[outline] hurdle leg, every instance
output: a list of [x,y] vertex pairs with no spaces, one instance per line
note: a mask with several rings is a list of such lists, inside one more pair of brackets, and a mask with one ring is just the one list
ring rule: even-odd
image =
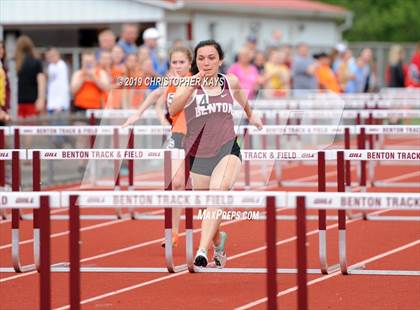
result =
[[[114,177],[115,181],[114,188],[115,191],[120,191],[120,165],[119,160],[114,160]],[[119,135],[118,128],[114,128],[113,133],[113,147],[117,150],[120,146],[119,139]],[[123,218],[122,209],[120,208],[116,208],[115,210],[117,219],[121,219]]]
[[[346,242],[346,214],[345,210],[338,210],[339,247],[339,259],[340,269],[343,274],[348,274],[347,267]],[[345,192],[345,166],[344,151],[337,151],[337,192]]]
[[[351,160],[344,160],[345,166],[345,174],[344,172],[345,180],[345,192],[352,192],[351,167]],[[345,128],[345,149],[348,150],[351,148],[350,139],[350,128],[346,127],[348,128]],[[362,216],[361,213],[353,213],[351,209],[346,211],[346,216],[350,219],[358,218],[358,217]],[[359,136],[357,136],[358,138],[359,140]]]
[[266,221],[266,238],[267,242],[266,253],[267,275],[267,299],[268,297],[267,308],[270,309],[277,309],[277,266],[276,243],[276,201],[275,197],[271,196],[266,198],[266,212],[267,216]]
[[[368,176],[369,182],[371,186],[374,186],[374,172],[376,165],[376,161],[369,161],[368,164]],[[374,136],[373,134],[369,134],[367,137],[368,141],[368,145],[369,149],[374,149]],[[368,125],[373,125],[373,114],[369,112],[369,116],[367,121],[368,123]]]
[[[20,169],[20,160],[19,153],[17,152],[12,152],[12,191],[20,191],[21,186],[21,182],[20,178],[21,174]],[[20,129],[15,127],[14,132],[14,148],[18,150],[19,148],[20,150]],[[19,214],[20,219],[22,219],[20,214],[20,210],[18,208],[17,211]]]
[[19,213],[17,209],[12,209],[11,211],[12,223],[11,229],[12,235],[12,260],[13,266],[16,272],[21,273],[19,272],[23,272],[22,267],[20,261],[20,249],[19,244],[20,240],[19,221]]
[[[246,189],[250,189],[250,169],[251,169],[250,165],[250,161],[245,161],[244,164],[244,179],[245,183],[244,188]],[[249,149],[250,143],[249,138],[250,140],[250,137],[248,133],[248,129],[246,128],[245,127],[244,134],[244,147],[245,149]]]
[[[345,167],[346,187],[346,192],[351,192],[351,162],[350,160],[346,160],[345,163]],[[346,127],[345,130],[345,136],[344,141],[345,145],[345,149],[348,150],[351,148],[350,133],[350,128]]]
[[[366,192],[367,181],[366,174],[366,164],[367,164],[366,160],[361,160],[360,163],[360,178],[359,183],[361,190],[361,192]],[[359,149],[363,149],[362,150],[366,149],[366,141],[365,128],[361,128],[359,140]],[[365,220],[367,219],[366,211],[362,211],[362,215]]]
[[[20,215],[18,209],[12,209],[12,226],[11,232],[12,236],[12,262],[14,270],[18,273],[26,272],[35,270],[37,266],[33,265],[35,264],[22,266],[20,256],[20,244],[19,246],[20,240]],[[39,247],[39,238],[39,234],[35,235],[35,231],[34,234],[34,249]],[[35,239],[37,236],[37,240]],[[39,256],[39,251],[38,254]]]
[[[187,267],[190,273],[195,273],[194,263],[194,259],[193,224],[193,208],[185,208],[185,225],[186,247],[186,255]],[[185,157],[184,163],[185,185],[185,191],[192,191],[192,185],[190,177],[190,155],[188,152]]]
[[[172,208],[165,208],[164,213],[165,221],[164,219],[165,243],[165,259],[167,268],[170,273],[180,272],[178,271],[186,270],[186,265],[175,266],[174,262],[173,253],[172,231],[173,227],[172,214]],[[164,152],[164,161],[165,187],[165,191],[172,191],[172,156],[171,151],[168,150]]]
[[277,184],[278,186],[282,186],[282,161],[280,160],[276,160],[274,164],[275,172],[277,180]]
[[[281,186],[282,184],[282,162],[281,160],[277,160],[276,162],[275,160],[274,167],[278,186]],[[275,137],[275,141],[276,149],[279,150],[280,150],[280,135],[276,135]],[[276,125],[280,125],[280,121],[278,113],[276,113]]]
[[346,241],[346,223],[345,210],[339,210],[338,212],[339,234],[339,255],[340,269],[343,275],[347,275],[348,273],[347,262]]
[[186,242],[186,253],[187,263],[188,269],[190,273],[195,273],[194,262],[194,253],[193,246],[194,248],[193,239],[193,209],[191,208],[186,208],[185,210],[185,214]]
[[165,208],[164,211],[165,221],[164,219],[165,243],[165,259],[168,271],[173,274],[175,271],[173,257],[173,253],[172,232],[172,209],[170,208]]
[[[33,209],[33,237],[34,241],[33,246],[34,258],[35,266],[40,273],[40,263],[41,265],[40,258],[40,226],[41,228],[39,214],[41,211],[38,209]],[[41,168],[40,151],[34,151],[32,155],[33,179],[33,192],[37,192],[41,191]]]
[[[96,174],[96,160],[92,160],[94,161],[90,161],[90,164],[92,165],[89,166],[91,175],[90,177],[92,186],[96,186],[97,184],[95,176]],[[92,149],[94,149],[95,139],[95,134],[93,134],[89,136],[89,147]],[[90,127],[91,126],[95,126],[96,121],[95,117],[93,113],[91,113],[89,120]]]
[[41,257],[40,262],[40,309],[51,309],[51,273],[50,266],[51,262],[50,249],[50,211],[49,196],[41,196],[39,214],[39,218],[41,230],[41,248],[40,253]]
[[[12,262],[14,270],[19,273],[24,272],[31,271],[35,269],[35,265],[30,265],[22,266],[20,256],[20,220],[21,218],[19,209],[12,209],[11,213],[12,213],[11,229],[12,239]],[[20,174],[19,155],[19,151],[12,151],[12,191],[17,192],[20,190]]]
[[[323,274],[328,274],[327,249],[326,242],[326,210],[318,210],[318,218],[319,240],[319,249],[320,269]],[[326,192],[326,171],[325,152],[321,151],[318,154],[318,192]]]
[[[269,183],[270,181],[270,177],[269,172],[271,175],[271,171],[272,170],[268,169],[268,163],[264,162],[261,166],[261,175],[262,175],[264,179],[268,180]],[[265,150],[267,149],[268,141],[267,142],[268,138],[267,135],[262,135],[261,137],[261,141],[262,149]],[[262,122],[263,124],[267,124],[267,118],[265,114],[265,112],[262,117]]]
[[298,288],[297,299],[298,310],[307,310],[308,308],[307,276],[307,260],[306,237],[306,214],[305,197],[301,196],[298,196],[296,202],[297,206],[296,210],[296,214],[297,220],[296,219],[297,242],[297,261],[298,265],[297,284]]
[[69,228],[70,232],[69,243],[70,267],[70,275],[69,279],[70,281],[69,285],[70,291],[70,308],[76,310],[80,310],[80,212],[78,202],[78,196],[72,194],[70,197],[69,211],[70,215]]
[[[130,159],[129,161],[128,159],[128,190],[130,191],[134,189],[134,160]],[[128,147],[130,149],[134,149],[134,129],[131,128],[129,132]],[[129,207],[129,211],[131,219],[136,219],[136,214],[134,209]]]
[[34,214],[33,221],[34,228],[33,231],[33,236],[34,242],[33,246],[34,258],[34,262],[37,270],[40,272],[41,259],[40,258],[40,245],[41,233],[40,228],[41,226],[39,222],[40,221],[39,216],[39,212],[41,211],[34,209],[33,216]]

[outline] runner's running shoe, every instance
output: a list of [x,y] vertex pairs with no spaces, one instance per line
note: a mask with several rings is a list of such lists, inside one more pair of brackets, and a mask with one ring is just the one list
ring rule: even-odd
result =
[[197,253],[195,258],[194,265],[201,267],[206,267],[208,263],[207,252],[206,250],[202,249],[198,249]]

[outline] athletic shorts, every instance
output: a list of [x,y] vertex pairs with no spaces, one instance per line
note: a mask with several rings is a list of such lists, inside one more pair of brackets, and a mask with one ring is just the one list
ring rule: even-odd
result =
[[25,118],[38,115],[38,111],[36,109],[35,103],[21,103],[19,104],[18,105],[18,116],[22,118]]
[[183,143],[185,135],[184,134],[175,132],[176,133],[171,133],[171,137],[170,137],[168,142],[167,149],[183,149]]
[[210,176],[217,165],[225,156],[230,155],[234,155],[238,157],[242,162],[242,158],[240,148],[235,138],[234,140],[229,141],[222,146],[217,155],[207,158],[190,156],[190,171],[202,175]]

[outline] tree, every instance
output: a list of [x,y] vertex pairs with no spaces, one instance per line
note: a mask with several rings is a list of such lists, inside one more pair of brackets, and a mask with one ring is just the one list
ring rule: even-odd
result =
[[376,41],[399,42],[413,42],[420,41],[420,20],[419,16],[420,8],[420,0],[317,0],[322,2],[342,6],[352,11],[354,15],[352,28],[344,33],[344,38],[349,41]]

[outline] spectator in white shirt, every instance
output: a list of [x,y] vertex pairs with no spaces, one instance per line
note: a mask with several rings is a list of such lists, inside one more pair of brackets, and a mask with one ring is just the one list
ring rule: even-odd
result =
[[59,51],[55,48],[50,48],[47,53],[48,67],[47,103],[47,109],[50,114],[56,113],[62,111],[68,111],[70,107],[70,99],[69,78],[68,69],[65,63],[61,58]]

